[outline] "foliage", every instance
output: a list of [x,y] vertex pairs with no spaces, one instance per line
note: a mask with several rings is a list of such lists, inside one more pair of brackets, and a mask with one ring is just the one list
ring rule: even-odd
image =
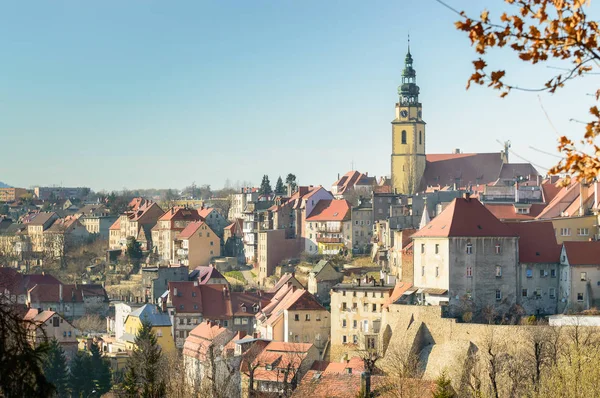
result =
[[433,394],[433,398],[452,398],[457,397],[451,385],[451,381],[447,376],[446,372],[442,372],[442,373],[435,381],[436,385],[436,389]]
[[107,359],[102,357],[100,350],[97,344],[93,343],[90,349],[91,354],[90,363],[91,376],[94,383],[95,389],[99,396],[111,390],[112,385],[112,381],[110,365]]
[[297,180],[295,175],[291,173],[289,173],[286,177],[285,183],[288,185],[291,185],[291,189],[292,193],[296,191],[297,189]]
[[27,328],[38,328],[33,322],[24,322],[19,314],[2,293],[4,289],[0,285],[0,394],[6,398],[29,397],[48,397],[52,395],[55,389],[44,375],[42,367],[43,361],[48,351],[48,344],[42,343],[33,348],[27,337]]
[[56,339],[52,339],[49,345],[48,351],[44,357],[43,366],[43,371],[47,380],[54,385],[56,394],[59,398],[68,397],[69,395],[69,374],[65,354],[63,349]]
[[240,281],[246,283],[246,279],[241,271],[233,270],[235,271],[229,271],[224,274],[224,276],[232,278]]
[[73,324],[76,328],[86,334],[95,333],[100,333],[106,331],[106,324],[100,316],[95,314],[87,314],[75,320]]
[[[516,52],[522,61],[535,64],[551,61],[567,63],[568,67],[565,72],[555,75],[540,88],[524,88],[505,82],[506,70],[488,71],[486,61],[481,57],[473,61],[474,72],[468,80],[467,89],[472,84],[485,85],[501,92],[501,97],[505,97],[511,90],[542,91],[554,93],[572,79],[591,75],[599,65],[600,53],[598,42],[600,38],[600,30],[598,22],[591,19],[586,11],[590,5],[589,0],[505,0],[515,12],[502,14],[497,21],[492,21],[489,12],[484,9],[479,18],[470,18],[464,12],[460,12],[461,20],[455,23],[458,30],[466,32],[477,52],[483,56],[489,49],[509,47]],[[600,147],[594,141],[600,133],[600,110],[594,105],[588,110],[592,117],[586,124],[584,135],[578,146],[575,141],[565,136],[560,137],[558,149],[565,157],[549,171],[553,174],[567,173],[566,184],[572,179],[589,183],[600,173]],[[595,92],[596,103],[600,98],[600,89]]]
[[8,215],[10,210],[9,205],[5,203],[6,204],[0,204],[0,215]]
[[281,176],[279,176],[276,183],[275,189],[275,193],[279,195],[282,195],[286,193],[286,190],[282,180]]
[[95,386],[90,374],[91,372],[91,359],[88,353],[82,351],[78,351],[70,364],[70,388],[74,397],[88,397],[93,391]]
[[262,195],[269,195],[273,192],[269,179],[268,175],[264,175],[259,190],[259,194]]
[[139,263],[143,256],[143,253],[141,247],[141,245],[134,237],[130,236],[127,239],[126,253],[129,259],[134,263]]
[[152,325],[144,321],[139,329],[135,339],[135,347],[127,363],[128,368],[122,388],[128,394],[137,392],[143,397],[161,397],[165,395],[166,391],[164,364],[160,346],[158,344],[157,338],[152,329]]
[[133,196],[124,192],[125,193],[118,193],[113,191],[104,198],[107,207],[112,215],[118,215],[123,213],[129,209],[129,204]]

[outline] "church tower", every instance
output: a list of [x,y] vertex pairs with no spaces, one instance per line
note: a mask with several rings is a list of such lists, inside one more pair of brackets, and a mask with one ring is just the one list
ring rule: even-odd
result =
[[408,50],[405,60],[405,65],[402,74],[402,84],[398,87],[399,101],[396,105],[395,118],[392,122],[392,142],[391,171],[392,189],[394,193],[411,195],[418,191],[425,168],[426,163],[425,148],[425,123],[422,119],[422,106],[418,99],[419,89],[416,83],[416,72],[413,67],[413,59],[410,52],[410,38],[409,41]]

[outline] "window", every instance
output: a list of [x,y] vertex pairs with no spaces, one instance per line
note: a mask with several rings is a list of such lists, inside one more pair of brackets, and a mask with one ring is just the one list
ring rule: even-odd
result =
[[357,320],[353,320],[353,328],[356,329],[357,327]]
[[228,320],[224,320],[223,325],[225,326],[223,327],[228,327]]
[[198,305],[196,304],[194,304],[194,310],[198,310]]
[[571,229],[569,228],[561,228],[560,232],[561,236],[570,236],[571,234]]
[[364,304],[363,309],[364,312],[368,312],[368,304]]
[[522,297],[528,297],[528,289],[522,289]]
[[181,338],[185,338],[185,332],[183,331],[179,331],[179,337]]
[[425,253],[425,244],[421,244],[421,252],[422,254]]
[[191,325],[191,318],[187,318],[187,325]]
[[180,306],[180,310],[183,310],[184,309],[184,305],[182,303]]
[[181,318],[180,317],[179,322],[180,325],[184,325],[185,320],[183,319],[185,318]]
[[353,335],[353,342],[354,344],[358,344],[358,337],[357,335]]
[[407,143],[406,136],[406,132],[404,129],[401,133],[401,142],[402,144],[406,144]]
[[556,278],[556,271],[555,269],[551,269],[550,272],[550,277],[552,278]]
[[538,298],[541,298],[542,294],[542,290],[541,288],[537,288],[535,292],[535,296]]
[[63,333],[63,337],[66,337],[67,336],[67,332],[65,330]]
[[242,323],[243,325],[247,325],[249,321],[248,318],[242,318]]
[[353,293],[353,297],[356,297],[357,293],[355,290]]
[[158,329],[156,333],[157,338],[158,337],[162,337],[162,330],[160,329]]
[[502,297],[502,293],[501,290],[496,290],[496,301],[501,301]]
[[305,321],[310,321],[310,314],[306,314],[305,317]]
[[299,314],[295,314],[294,316],[294,320],[297,321],[299,321]]
[[372,304],[372,312],[376,312],[376,309],[377,305],[376,304]]
[[530,268],[526,269],[526,277],[528,278],[532,278],[533,274],[533,273],[532,269],[528,269]]
[[549,298],[551,299],[555,299],[556,297],[556,289],[551,287],[550,289],[549,287]]
[[320,315],[318,312],[316,315],[316,321],[321,321]]
[[241,323],[241,319],[239,318],[235,318],[234,321],[234,325],[240,325]]
[[347,343],[347,337],[348,336],[344,335],[342,337],[342,343],[345,344]]
[[419,145],[422,145],[422,133],[423,132],[419,131]]
[[502,267],[498,265],[497,267],[496,265],[496,270],[495,274],[496,278],[498,278],[502,277]]
[[192,292],[192,297],[196,297],[196,292]]
[[588,236],[589,234],[589,229],[587,228],[578,228],[577,231],[578,236]]
[[436,266],[435,271],[435,276],[438,277],[439,277],[439,267]]
[[347,324],[347,323],[346,319],[343,319],[342,322],[342,328],[346,328]]
[[345,298],[346,294],[346,291],[343,291],[342,293],[342,297],[343,295]]
[[496,244],[495,248],[495,252],[497,255],[501,254],[501,248],[500,244]]
[[468,254],[472,254],[472,246],[471,242],[468,242],[466,246],[466,253]]
[[439,244],[435,244],[435,254],[439,254]]
[[343,302],[342,305],[342,311],[345,311],[347,307],[345,302]]
[[71,337],[71,331],[68,332],[68,337]]
[[210,232],[207,232],[207,235],[205,236],[210,237]]
[[59,322],[60,324],[59,317],[53,317],[52,319],[52,323],[53,327],[59,327]]
[[471,290],[467,290],[466,293],[466,297],[469,301],[472,297],[472,295]]
[[422,273],[421,271],[421,275],[423,276],[425,275],[425,268],[423,265],[421,268]]
[[579,302],[583,302],[584,298],[583,293],[577,293],[577,301]]
[[213,246],[214,244],[214,242],[212,241],[210,241],[210,246]]
[[582,281],[586,281],[587,279],[587,273],[585,272],[581,272],[580,275],[580,280]]
[[355,222],[355,225],[359,225],[359,221],[357,219]]
[[466,272],[467,279],[468,278],[472,278],[472,267],[467,267]]

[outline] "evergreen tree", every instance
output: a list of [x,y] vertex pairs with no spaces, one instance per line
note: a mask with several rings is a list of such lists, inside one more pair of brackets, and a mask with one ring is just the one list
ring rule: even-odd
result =
[[451,385],[451,380],[447,376],[446,372],[442,372],[442,373],[435,381],[436,385],[436,389],[433,394],[433,398],[452,398],[457,397]]
[[137,264],[141,259],[143,257],[143,253],[141,248],[141,244],[133,237],[132,238],[131,236],[127,238],[127,246],[126,251],[127,255],[131,261]]
[[291,186],[291,191],[294,192],[297,190],[297,186],[296,177],[294,174],[290,173],[286,176],[286,184]]
[[49,345],[49,349],[44,358],[43,364],[42,366],[44,375],[48,381],[54,385],[56,394],[59,398],[68,397],[69,393],[69,376],[67,367],[67,363],[64,351],[56,339],[53,339]]
[[128,394],[132,394],[139,391],[141,385],[141,396],[151,398],[164,396],[166,392],[166,385],[164,377],[163,360],[160,346],[158,345],[157,338],[153,332],[151,324],[144,321],[137,334],[135,340],[135,347],[132,354],[128,360],[128,368],[122,388]]
[[124,394],[126,398],[138,398],[139,394],[138,376],[135,369],[134,365],[128,361],[128,366],[124,378],[122,385],[122,389]]
[[91,375],[91,358],[88,353],[79,350],[71,362],[70,367],[70,388],[72,393],[72,397],[88,397],[95,388]]
[[264,175],[261,184],[259,191],[259,194],[264,195],[269,195],[273,192],[268,175]]
[[91,354],[90,362],[93,382],[98,395],[101,395],[111,390],[112,385],[110,365],[106,359],[101,356],[100,350],[97,344],[93,343],[90,350]]
[[281,176],[279,176],[277,180],[275,189],[275,193],[281,195],[285,194],[286,192]]

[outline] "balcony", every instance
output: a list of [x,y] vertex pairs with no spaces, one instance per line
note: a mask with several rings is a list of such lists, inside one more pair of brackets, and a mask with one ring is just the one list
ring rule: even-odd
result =
[[328,226],[317,226],[316,229],[317,232],[332,233],[340,233],[342,232],[342,228],[341,225],[339,226],[334,226],[336,227]]
[[177,254],[180,256],[187,256],[188,254],[188,249],[185,249],[181,248],[177,250]]
[[319,243],[335,243],[339,244],[343,243],[343,238],[331,237],[317,237],[316,240]]

